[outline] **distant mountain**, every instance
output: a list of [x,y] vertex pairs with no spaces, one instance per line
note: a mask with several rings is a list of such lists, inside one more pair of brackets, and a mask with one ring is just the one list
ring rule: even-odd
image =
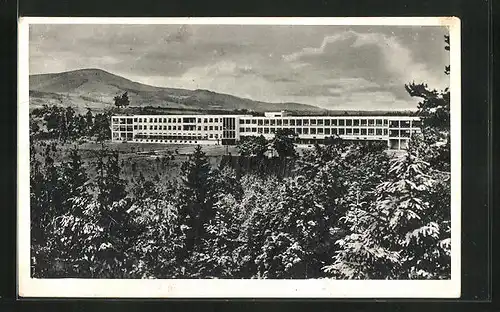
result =
[[269,103],[252,100],[206,90],[193,90],[157,87],[135,82],[120,76],[98,69],[83,69],[66,72],[46,74],[30,75],[29,87],[30,91],[30,106],[35,107],[45,104],[54,105],[72,106],[82,110],[89,108],[98,110],[114,106],[113,98],[127,91],[131,102],[130,106],[137,107],[145,107],[150,106],[164,108],[190,110],[227,110],[244,109],[258,112],[280,110],[287,110],[311,112],[326,111],[316,106],[296,103]]

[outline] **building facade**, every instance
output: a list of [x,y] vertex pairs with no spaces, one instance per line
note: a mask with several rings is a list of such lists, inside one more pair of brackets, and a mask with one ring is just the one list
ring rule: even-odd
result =
[[295,116],[289,115],[285,112],[267,112],[262,116],[240,115],[149,115],[111,116],[112,140],[116,142],[128,141],[133,142],[179,144],[194,144],[233,145],[243,138],[249,136],[262,136],[270,140],[278,129],[290,129],[298,135],[297,143],[309,145],[316,142],[321,143],[326,137],[337,136],[345,140],[365,140],[386,141],[388,148],[393,150],[406,149],[410,138],[413,133],[420,131],[420,121],[418,117],[406,116]]

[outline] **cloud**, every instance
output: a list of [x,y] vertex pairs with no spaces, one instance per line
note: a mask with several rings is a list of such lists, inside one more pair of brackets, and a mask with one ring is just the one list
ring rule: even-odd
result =
[[416,108],[416,100],[409,97],[404,88],[404,84],[413,81],[424,81],[434,87],[446,86],[448,77],[443,74],[443,67],[449,63],[441,41],[444,30],[440,28],[351,26],[283,26],[201,25],[32,25],[30,29],[30,73],[56,72],[81,68],[100,68],[139,82],[158,86],[193,89],[207,89],[263,101],[282,102],[298,102],[336,109],[358,109],[406,107]]
[[438,77],[435,71],[429,70],[428,66],[424,63],[416,61],[411,50],[400,42],[396,37],[374,32],[370,33],[361,33],[353,31],[346,31],[338,34],[325,36],[319,47],[307,47],[293,53],[283,56],[284,60],[296,66],[311,66],[319,70],[329,70],[333,76],[356,77],[375,82],[380,86],[393,90],[398,98],[408,100],[408,96],[404,91],[404,84],[413,81],[427,83],[438,88],[443,88],[448,84],[447,77],[439,73]]

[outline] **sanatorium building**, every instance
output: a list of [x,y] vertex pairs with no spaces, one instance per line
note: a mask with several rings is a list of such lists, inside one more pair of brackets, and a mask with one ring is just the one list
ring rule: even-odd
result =
[[113,116],[111,122],[112,140],[116,142],[128,141],[133,142],[179,144],[190,144],[233,145],[246,136],[258,136],[262,135],[267,139],[272,138],[277,129],[290,129],[298,135],[297,144],[306,144],[321,143],[326,137],[337,136],[345,140],[369,140],[386,141],[388,149],[395,150],[406,149],[410,138],[413,133],[420,131],[420,121],[418,117],[408,116],[293,116],[283,111],[281,112],[266,112],[263,116],[241,115],[147,115]]

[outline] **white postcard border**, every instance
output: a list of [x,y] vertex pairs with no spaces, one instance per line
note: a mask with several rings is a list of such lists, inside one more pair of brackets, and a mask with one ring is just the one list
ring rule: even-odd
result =
[[[18,222],[17,226],[18,242],[17,258],[18,262],[18,296],[23,297],[74,297],[181,298],[185,297],[202,298],[363,298],[459,298],[461,289],[461,115],[461,66],[460,21],[457,17],[370,17],[328,18],[154,18],[85,18],[63,17],[23,17],[19,19],[18,38],[18,166],[17,170],[18,180]],[[451,143],[451,173],[453,178],[451,185],[451,215],[452,240],[451,279],[435,281],[405,280],[332,280],[328,279],[306,280],[192,280],[78,279],[35,279],[30,277],[30,258],[29,125],[29,24],[175,24],[274,25],[377,25],[422,26],[448,26],[450,31],[450,49],[451,131],[453,139]]]

